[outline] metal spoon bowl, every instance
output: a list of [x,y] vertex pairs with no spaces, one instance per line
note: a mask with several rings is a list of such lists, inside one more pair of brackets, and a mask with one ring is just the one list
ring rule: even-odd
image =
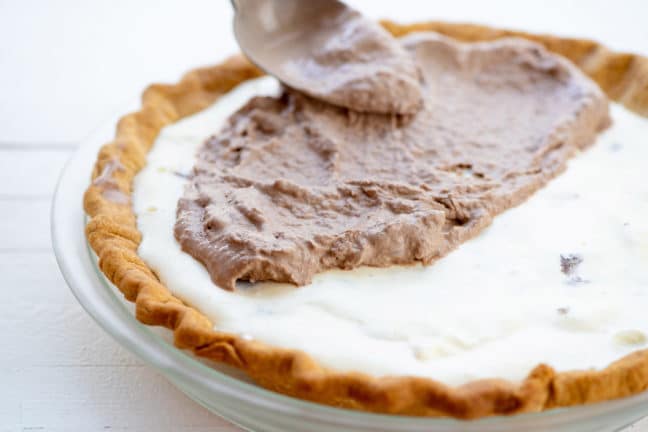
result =
[[418,70],[412,59],[395,39],[377,23],[365,18],[358,12],[338,0],[231,0],[235,10],[233,27],[235,36],[244,54],[261,69],[274,76],[286,85],[318,99],[360,112],[373,112],[387,114],[411,114],[417,111],[421,104]]

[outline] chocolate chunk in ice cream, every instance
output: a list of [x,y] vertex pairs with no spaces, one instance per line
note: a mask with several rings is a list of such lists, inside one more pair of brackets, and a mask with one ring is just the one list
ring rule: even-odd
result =
[[567,276],[571,276],[576,274],[577,268],[583,261],[582,255],[570,253],[571,254],[560,254],[560,262],[561,272]]

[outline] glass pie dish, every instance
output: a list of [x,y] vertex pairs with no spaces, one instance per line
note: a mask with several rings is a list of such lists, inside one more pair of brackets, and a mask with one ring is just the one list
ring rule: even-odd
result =
[[[84,237],[85,216],[80,203],[99,147],[111,137],[118,116],[110,119],[84,142],[66,166],[61,176],[54,199],[51,218],[53,247],[64,278],[80,303],[99,325],[122,345],[158,371],[190,397],[211,411],[250,431],[428,431],[616,431],[633,423],[648,413],[648,392],[629,398],[596,404],[507,417],[494,417],[471,421],[462,421],[450,419],[394,416],[364,413],[324,406],[287,397],[266,390],[252,383],[238,372],[214,363],[208,363],[176,348],[170,342],[171,331],[143,326],[134,318],[132,306],[123,300],[121,295],[103,276],[96,264],[96,260]],[[124,113],[137,106],[133,104],[118,112]]]

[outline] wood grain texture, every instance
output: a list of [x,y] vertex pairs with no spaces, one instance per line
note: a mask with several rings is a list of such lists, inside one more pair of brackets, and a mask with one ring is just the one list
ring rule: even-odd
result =
[[0,164],[0,199],[27,198],[37,199],[41,198],[48,199],[54,191],[59,174],[65,163],[72,154],[72,149],[43,149],[39,148],[13,149],[4,149],[0,149],[1,153]]
[[[218,61],[234,51],[235,45],[229,31],[230,9],[226,0],[189,0],[85,2],[80,0],[39,1],[0,0],[0,71],[0,187],[0,289],[9,294],[0,304],[0,328],[8,329],[0,353],[0,432],[37,431],[197,431],[233,432],[239,430],[194,403],[110,339],[80,308],[62,280],[50,251],[49,204],[57,171],[74,146],[108,115],[135,98],[150,81],[174,81],[189,68]],[[507,27],[601,39],[612,48],[648,53],[647,4],[642,0],[583,0],[540,2],[458,0],[451,2],[421,2],[417,0],[353,0],[349,1],[375,18],[388,18],[404,22],[431,18],[480,22]],[[627,431],[648,432],[648,421],[644,421]]]
[[50,198],[44,197],[34,199],[28,196],[16,196],[18,197],[4,198],[0,199],[0,252],[27,251],[45,251],[51,248],[49,215],[50,205]]

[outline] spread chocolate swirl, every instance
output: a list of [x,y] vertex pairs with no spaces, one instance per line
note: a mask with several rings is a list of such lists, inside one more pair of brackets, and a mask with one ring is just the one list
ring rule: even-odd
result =
[[568,157],[592,143],[597,133],[609,124],[607,100],[597,86],[568,62],[531,42],[514,39],[467,45],[432,34],[416,34],[401,41],[422,72],[423,107],[415,114],[406,116],[361,113],[335,106],[286,88],[280,96],[254,98],[231,117],[223,130],[206,141],[198,154],[193,174],[178,207],[175,234],[183,249],[205,265],[216,285],[232,290],[237,280],[289,282],[300,285],[308,283],[315,273],[329,269],[433,262],[482,230],[498,213],[518,204],[565,168]]

